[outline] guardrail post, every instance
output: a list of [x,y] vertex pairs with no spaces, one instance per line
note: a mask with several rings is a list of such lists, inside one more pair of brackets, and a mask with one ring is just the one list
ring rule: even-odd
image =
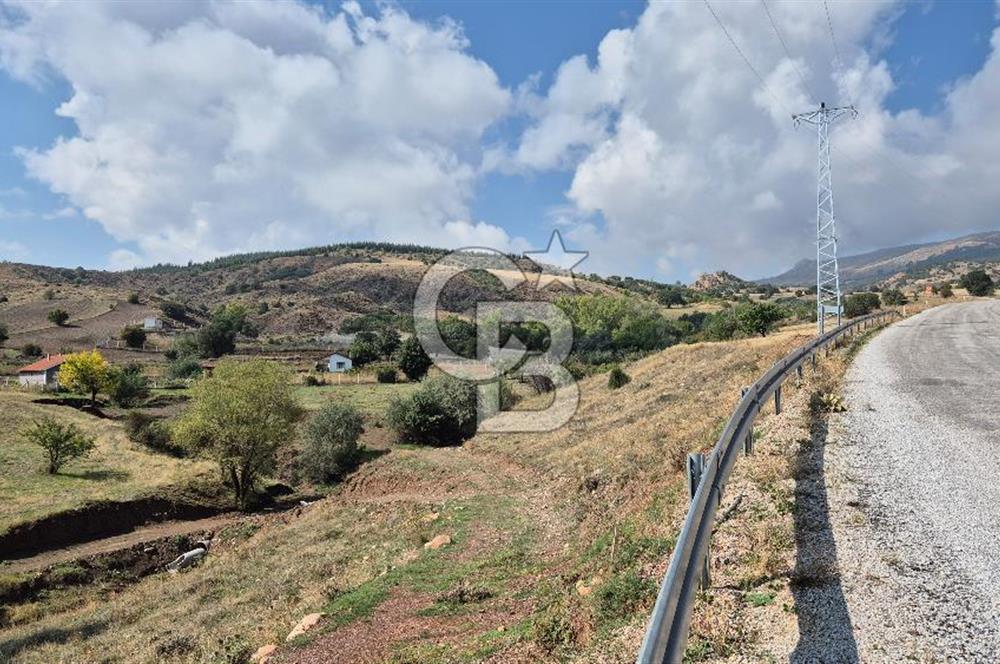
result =
[[796,368],[796,373],[798,380],[802,380],[804,376],[804,370],[802,364],[800,363]]
[[[753,425],[751,422],[746,436],[743,442],[743,448],[744,454],[748,456],[753,453],[754,431]],[[748,386],[741,388],[741,397],[745,397],[749,390]]]
[[[687,459],[687,465],[689,484],[689,493],[691,501],[693,501],[701,482],[704,473],[706,462],[706,456],[701,453],[689,453]],[[709,587],[710,583],[710,557],[711,545],[709,544],[703,564],[701,579],[701,586],[703,589]]]
[[774,396],[775,414],[780,414],[782,405],[781,398],[781,392],[782,388],[781,385],[778,385],[774,392]]

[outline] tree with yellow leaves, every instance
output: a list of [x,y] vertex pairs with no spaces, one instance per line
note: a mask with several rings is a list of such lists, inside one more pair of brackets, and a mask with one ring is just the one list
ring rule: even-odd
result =
[[69,390],[90,394],[91,404],[96,405],[96,394],[107,387],[110,375],[110,365],[97,350],[69,354],[65,359],[59,370],[59,381],[61,386]]

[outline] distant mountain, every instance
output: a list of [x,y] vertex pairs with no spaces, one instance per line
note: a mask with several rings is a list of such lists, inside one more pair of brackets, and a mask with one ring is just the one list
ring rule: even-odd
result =
[[[1000,231],[991,231],[938,242],[900,246],[847,257],[840,257],[839,263],[842,286],[846,288],[860,288],[903,275],[913,278],[922,276],[933,268],[957,262],[972,263],[1000,262]],[[779,286],[807,286],[816,283],[816,262],[812,259],[803,259],[783,274],[758,281]]]

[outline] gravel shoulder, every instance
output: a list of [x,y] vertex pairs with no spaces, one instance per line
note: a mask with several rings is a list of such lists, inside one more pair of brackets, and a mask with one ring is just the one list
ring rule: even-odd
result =
[[[1000,385],[1000,304],[995,299],[940,306],[898,323],[877,335],[857,356],[845,379],[846,413],[832,416],[825,446],[825,486],[839,582],[855,647],[838,661],[1000,662],[1000,501],[1000,409],[996,408]],[[800,612],[814,610],[829,597],[806,591],[798,599]]]

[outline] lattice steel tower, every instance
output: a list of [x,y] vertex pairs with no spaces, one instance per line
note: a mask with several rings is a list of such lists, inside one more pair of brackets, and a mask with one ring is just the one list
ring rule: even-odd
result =
[[833,108],[828,108],[821,102],[820,109],[792,116],[796,127],[803,122],[816,125],[818,135],[817,235],[817,280],[817,328],[820,335],[824,334],[826,314],[835,313],[840,325],[842,313],[834,213],[829,134],[829,125],[847,113],[856,118],[857,112],[853,105]]

